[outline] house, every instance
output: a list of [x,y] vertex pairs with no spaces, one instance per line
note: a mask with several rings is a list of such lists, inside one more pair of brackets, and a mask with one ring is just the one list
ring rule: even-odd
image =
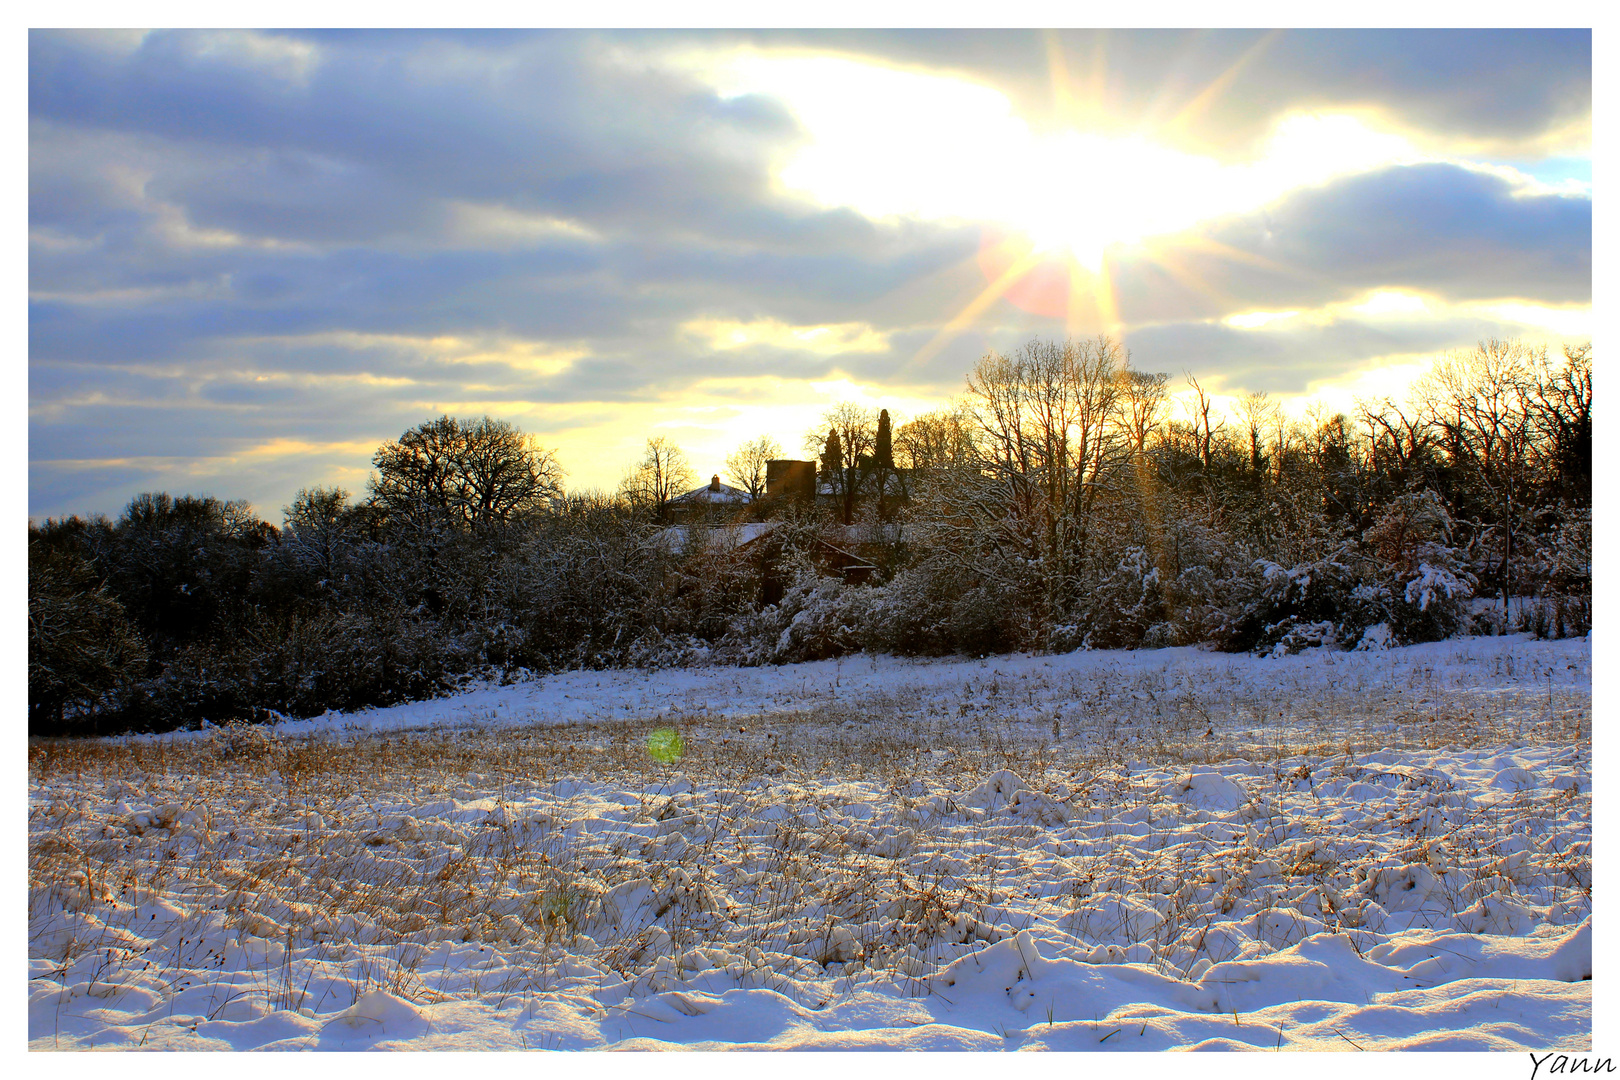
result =
[[675,555],[685,554],[693,544],[712,544],[718,541],[730,550],[742,550],[768,536],[782,524],[778,521],[710,524],[706,523],[674,525],[661,529],[658,540]]
[[671,499],[665,504],[664,513],[667,521],[679,523],[700,522],[717,522],[737,519],[746,513],[751,500],[748,492],[722,483],[717,473],[706,487],[696,489]]
[[817,463],[813,461],[789,460],[769,460],[766,465],[765,500],[774,505],[790,501],[795,501],[805,504],[814,503],[817,492]]
[[[816,534],[808,539],[807,553],[819,572],[857,585],[884,578],[904,540],[902,526],[882,511],[907,502],[910,470],[877,467],[864,456],[854,473],[859,497],[877,504],[882,518],[845,526],[831,521],[845,500],[835,486],[819,474],[817,461],[773,460],[767,462],[764,492],[754,501],[747,491],[724,484],[716,474],[707,485],[672,499],[664,505],[666,525],[660,540],[673,554],[684,555],[694,552],[694,545],[712,546],[756,561],[761,573],[761,604],[780,601],[787,583],[783,569],[784,543],[807,520],[794,508],[818,508]],[[783,527],[791,520],[801,523],[791,528]]]
[[[714,555],[752,560],[760,571],[760,604],[776,604],[782,597],[788,582],[784,567],[784,541],[794,529],[781,519],[756,522],[693,519],[686,523],[667,526],[658,533],[657,542],[676,556],[687,556],[701,550]],[[854,584],[864,584],[883,577],[883,565],[904,540],[901,524],[871,522],[849,527],[825,522],[816,534],[807,538],[800,534],[798,542],[820,573]]]

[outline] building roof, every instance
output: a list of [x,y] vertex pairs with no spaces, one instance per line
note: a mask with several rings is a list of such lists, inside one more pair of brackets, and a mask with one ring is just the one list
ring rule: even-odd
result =
[[751,500],[748,492],[722,483],[716,473],[708,485],[670,499],[668,505],[746,504]]
[[676,554],[683,554],[694,533],[710,542],[719,542],[734,549],[744,547],[769,534],[781,526],[780,522],[756,522],[710,527],[683,525],[669,526],[660,531],[658,540]]

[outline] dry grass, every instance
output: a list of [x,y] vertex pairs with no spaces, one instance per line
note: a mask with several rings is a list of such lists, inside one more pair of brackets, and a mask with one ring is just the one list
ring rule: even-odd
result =
[[[1451,912],[1528,881],[1590,903],[1590,844],[1554,832],[1532,840],[1533,858],[1508,873],[1494,847],[1501,836],[1542,819],[1590,820],[1590,792],[1540,790],[1482,810],[1430,778],[1408,783],[1391,811],[1401,843],[1301,849],[1300,828],[1337,835],[1305,809],[1318,790],[1379,775],[1356,760],[1372,749],[1546,743],[1590,749],[1589,698],[1575,694],[1445,692],[1423,683],[1380,695],[1327,689],[1259,700],[1239,686],[1193,688],[1164,677],[1075,692],[1055,721],[1000,714],[994,682],[963,698],[953,716],[901,696],[738,720],[699,713],[607,724],[292,738],[261,729],[229,729],[205,738],[33,742],[30,746],[30,952],[65,982],[143,988],[206,1017],[270,1009],[332,1010],[379,986],[421,1002],[471,994],[494,1002],[527,1001],[585,979],[602,998],[674,987],[708,967],[818,1003],[879,972],[921,994],[931,973],[962,950],[1065,910],[1083,912],[1100,896],[1150,897],[1163,921],[1131,946],[1076,955],[1150,962],[1182,974],[1221,956],[1212,928],[1242,912],[1275,918],[1279,944],[1296,928],[1356,929],[1357,917],[1341,898],[1377,856],[1441,867]],[[1241,758],[1270,767],[1250,780],[1256,807],[1233,837],[1187,843],[1183,817],[1131,777],[1146,763],[1169,768]],[[1007,768],[1063,804],[1061,828],[961,807],[944,797]],[[646,879],[658,921],[615,925],[604,915],[607,895]],[[628,814],[604,824],[599,804],[552,788],[574,777],[634,794]],[[646,737],[665,726],[678,730],[687,752],[674,768],[648,755]],[[479,815],[400,810],[474,798],[493,800]],[[88,931],[59,916],[86,910],[98,916]]]

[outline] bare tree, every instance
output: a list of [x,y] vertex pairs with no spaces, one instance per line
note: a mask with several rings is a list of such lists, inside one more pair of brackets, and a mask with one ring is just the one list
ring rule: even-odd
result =
[[284,522],[281,538],[281,548],[289,554],[295,563],[326,576],[332,575],[336,569],[339,553],[347,545],[351,531],[348,526],[354,510],[349,503],[349,492],[341,487],[317,487],[300,489],[292,505],[283,508]]
[[870,459],[875,449],[879,415],[876,411],[846,400],[823,413],[822,422],[828,433],[824,441],[814,432],[805,437],[806,450],[818,454],[822,465],[821,474],[839,500],[843,523],[848,525],[853,523],[855,509],[860,492],[862,472],[870,467]]
[[1099,495],[1110,484],[1114,470],[1129,458],[1129,443],[1119,409],[1121,390],[1120,370],[1129,362],[1124,350],[1109,337],[1083,342],[1031,342],[1010,358],[992,352],[983,358],[968,379],[968,401],[984,453],[980,469],[1001,488],[1002,529],[1016,532],[1025,557],[1046,564],[1047,601],[1055,613],[1068,609],[1074,597],[1089,554],[1092,515]]
[[971,463],[976,452],[971,417],[961,405],[957,404],[921,416],[900,426],[894,434],[895,459],[898,466],[923,474],[963,467]]
[[1437,362],[1422,382],[1422,392],[1427,401],[1427,418],[1440,431],[1447,455],[1479,485],[1502,544],[1499,580],[1504,618],[1508,617],[1511,594],[1515,511],[1523,512],[1529,470],[1528,459],[1534,434],[1531,404],[1537,366],[1546,364],[1545,346],[1537,349],[1518,341],[1484,340],[1469,352],[1449,354]]
[[520,432],[510,423],[486,417],[464,427],[464,448],[460,459],[462,500],[467,518],[477,525],[504,521],[548,506],[562,494],[562,471],[552,451],[539,448],[532,436]]
[[1247,393],[1238,403],[1238,411],[1243,423],[1248,445],[1250,470],[1257,477],[1262,475],[1268,462],[1265,452],[1265,433],[1268,427],[1276,422],[1281,410],[1277,403],[1271,400],[1265,391]]
[[683,450],[664,435],[648,438],[641,458],[628,470],[620,486],[621,493],[636,509],[649,512],[659,521],[665,520],[667,502],[692,486],[695,475]]
[[1165,542],[1159,490],[1154,467],[1147,454],[1149,437],[1157,430],[1168,399],[1168,373],[1142,373],[1126,366],[1119,370],[1121,419],[1135,480],[1136,504],[1155,563],[1167,575],[1174,575],[1175,569]]
[[1392,398],[1387,396],[1376,401],[1356,400],[1357,415],[1366,430],[1372,459],[1371,466],[1374,472],[1393,471],[1405,486],[1414,480],[1432,451],[1434,443],[1434,429],[1426,418],[1421,404],[1397,405]]
[[1557,499],[1578,506],[1589,506],[1591,501],[1592,457],[1592,346],[1589,342],[1579,346],[1564,346],[1562,362],[1540,362],[1534,390],[1536,428]]
[[372,463],[378,471],[368,482],[370,500],[393,519],[426,525],[436,514],[449,518],[458,516],[457,461],[461,446],[460,423],[447,415],[405,431],[397,441],[384,444],[375,454]]
[[1213,448],[1217,438],[1225,432],[1225,420],[1215,422],[1212,417],[1213,399],[1189,372],[1184,377],[1196,394],[1196,402],[1186,406],[1192,425],[1197,454],[1207,479],[1211,469]]
[[732,483],[748,492],[751,500],[757,501],[763,497],[765,489],[767,462],[783,458],[784,452],[777,440],[769,435],[761,435],[746,442],[725,460],[726,474]]
[[509,423],[486,416],[467,424],[445,415],[405,432],[398,441],[384,444],[372,458],[378,472],[369,481],[370,501],[392,517],[419,522],[439,516],[461,526],[481,526],[510,520],[543,508],[562,494],[562,471],[552,451],[539,448],[532,439]]
[[1158,427],[1163,410],[1168,399],[1167,385],[1168,373],[1146,373],[1127,368],[1120,371],[1123,420],[1133,459],[1140,460],[1145,454],[1149,435]]

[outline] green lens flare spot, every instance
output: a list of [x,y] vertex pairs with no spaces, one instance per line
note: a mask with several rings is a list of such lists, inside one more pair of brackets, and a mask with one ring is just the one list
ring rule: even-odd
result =
[[682,756],[684,749],[683,741],[674,729],[662,728],[654,731],[648,735],[646,742],[649,754],[656,760],[665,764],[672,764]]

